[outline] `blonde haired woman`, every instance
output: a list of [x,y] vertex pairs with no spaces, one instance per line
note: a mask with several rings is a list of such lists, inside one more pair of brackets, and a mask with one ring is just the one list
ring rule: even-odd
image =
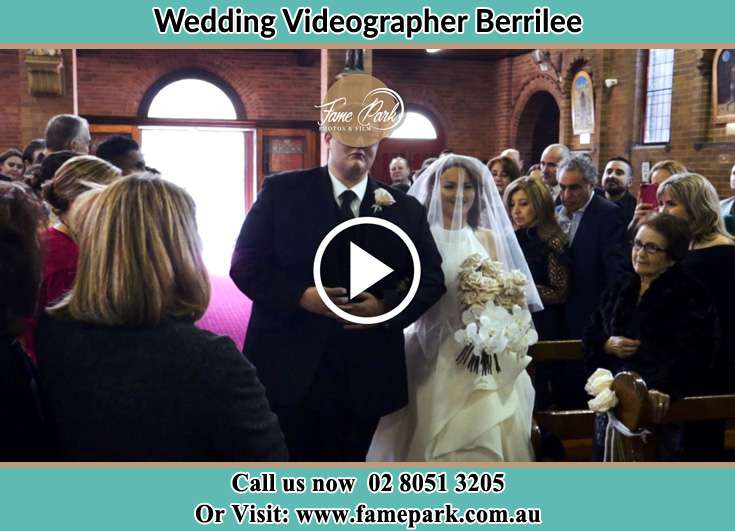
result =
[[[654,185],[659,185],[673,175],[688,172],[687,168],[680,162],[672,159],[657,162],[650,170],[650,183]],[[645,218],[656,211],[656,207],[640,200],[636,206],[633,217],[628,226],[628,230],[632,240],[633,236],[637,231],[638,226],[641,222]]]
[[[65,294],[71,287],[75,276],[79,251],[70,217],[73,205],[79,196],[90,189],[103,186],[120,177],[121,171],[106,161],[92,156],[78,156],[70,159],[60,166],[53,178],[43,184],[43,196],[55,215],[56,221],[43,235],[44,258],[42,278],[39,294],[38,308],[39,312]],[[35,334],[36,319],[29,321],[24,336],[24,346],[30,357],[35,360]]]
[[[694,391],[704,394],[730,393],[735,391],[735,304],[735,285],[732,281],[732,273],[735,269],[735,242],[726,230],[719,206],[717,192],[708,179],[696,173],[680,173],[669,178],[660,185],[657,194],[660,211],[676,216],[687,221],[692,235],[689,252],[682,262],[683,268],[705,286],[712,298],[718,314],[720,339],[719,348],[714,359],[700,358],[696,366],[692,367],[690,378],[696,383]],[[697,453],[686,457],[690,460],[718,460],[722,459],[723,423],[699,423],[695,427],[690,426],[685,434],[685,447],[694,449]]]
[[283,437],[252,366],[229,340],[196,328],[193,324],[207,308],[210,292],[195,220],[195,206],[190,196],[180,188],[158,177],[136,174],[112,184],[92,201],[80,237],[80,261],[72,291],[42,319],[39,337],[39,366],[49,409],[49,416],[63,456],[75,460],[275,460],[287,457]]
[[714,186],[703,176],[693,173],[683,173],[671,177],[661,184],[658,191],[659,210],[686,220],[692,235],[689,253],[682,263],[686,270],[707,287],[713,297],[719,316],[721,331],[721,341],[718,358],[711,363],[707,360],[702,360],[704,366],[709,365],[714,368],[713,379],[705,382],[704,392],[735,391],[735,329],[732,325],[735,320],[735,286],[732,282],[732,273],[735,269],[735,241],[726,231],[719,207],[718,197]]
[[[564,339],[564,308],[570,283],[570,261],[567,238],[556,220],[553,200],[549,189],[539,178],[523,177],[510,183],[504,194],[504,202],[512,220],[516,236],[529,266],[535,284],[544,306],[544,310],[531,314],[540,340],[555,340]],[[536,409],[545,409],[562,400],[559,395],[564,389],[564,364],[545,363],[538,366],[536,370]]]

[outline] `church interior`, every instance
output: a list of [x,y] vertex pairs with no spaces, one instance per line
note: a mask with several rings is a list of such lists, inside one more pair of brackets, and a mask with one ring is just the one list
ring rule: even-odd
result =
[[[380,183],[391,185],[391,164],[399,157],[414,171],[426,160],[448,153],[474,157],[486,164],[508,149],[517,150],[519,175],[528,175],[550,145],[563,144],[571,156],[584,156],[600,174],[611,159],[622,158],[630,168],[629,193],[637,198],[642,184],[650,184],[653,166],[663,161],[678,161],[689,171],[705,176],[723,202],[735,194],[735,70],[730,59],[735,50],[607,48],[569,49],[463,49],[373,48],[364,50],[263,48],[112,48],[100,49],[0,49],[0,152],[22,148],[45,134],[48,121],[56,115],[77,115],[88,121],[92,155],[103,141],[118,135],[137,141],[148,167],[185,189],[194,199],[213,301],[198,325],[230,338],[241,351],[254,305],[229,278],[230,258],[243,221],[258,199],[268,175],[326,165],[328,148],[319,127],[319,105],[328,89],[339,77],[357,72],[369,73],[402,96],[407,114],[405,126],[379,144],[370,175]],[[533,440],[537,455],[552,459],[589,461],[594,446],[591,411],[536,411]],[[680,401],[672,412],[672,422],[698,421],[723,444],[707,456],[730,460],[735,457],[735,394]],[[618,416],[629,426],[642,426],[647,406],[640,401],[640,381],[617,381],[619,397],[630,406]],[[530,349],[535,360],[558,364],[581,357],[580,341],[560,341]],[[632,460],[654,460],[656,450],[632,437],[617,450]],[[528,370],[536,377],[534,364]]]

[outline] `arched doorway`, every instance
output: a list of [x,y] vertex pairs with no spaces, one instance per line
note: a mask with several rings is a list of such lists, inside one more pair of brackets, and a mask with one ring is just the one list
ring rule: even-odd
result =
[[403,156],[408,160],[412,170],[414,171],[420,168],[423,161],[430,157],[435,157],[444,147],[444,136],[436,118],[427,110],[414,106],[409,106],[403,124],[381,143],[371,172],[373,177],[385,183],[391,183],[388,167],[392,159],[397,156]]
[[140,107],[147,125],[141,127],[142,146],[148,165],[160,171],[163,177],[183,187],[193,198],[197,206],[197,223],[204,247],[204,259],[210,273],[216,276],[226,276],[237,236],[246,212],[246,191],[247,171],[246,146],[254,137],[254,132],[230,124],[243,118],[242,107],[229,90],[225,90],[211,79],[184,75],[158,81],[149,91]]
[[538,91],[531,96],[526,103],[518,121],[516,147],[520,153],[525,166],[524,171],[533,164],[538,162],[545,147],[551,144],[559,142],[560,120],[560,110],[555,98],[548,91]]

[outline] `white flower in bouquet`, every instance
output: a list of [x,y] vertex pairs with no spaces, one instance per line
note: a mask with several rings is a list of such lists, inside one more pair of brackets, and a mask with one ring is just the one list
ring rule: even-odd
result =
[[466,326],[455,333],[455,340],[465,346],[457,357],[458,364],[467,366],[470,371],[484,374],[501,373],[504,364],[509,371],[511,363],[516,370],[519,362],[526,354],[529,346],[538,340],[529,311],[525,306],[525,289],[527,278],[519,271],[505,272],[500,263],[488,259],[484,259],[479,255],[472,255],[463,262],[457,279],[458,283],[459,302],[465,310],[462,315],[462,323]]

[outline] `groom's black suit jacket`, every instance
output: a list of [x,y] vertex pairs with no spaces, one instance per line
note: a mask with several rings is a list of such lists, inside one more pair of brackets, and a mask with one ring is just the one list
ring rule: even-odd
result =
[[[360,216],[380,217],[397,225],[405,231],[416,246],[421,260],[421,279],[418,291],[408,308],[389,322],[362,331],[344,331],[343,325],[330,318],[306,312],[298,305],[303,292],[313,284],[313,262],[317,248],[327,233],[341,222],[327,167],[320,167],[309,170],[283,173],[268,177],[257,200],[246,218],[237,242],[230,273],[235,283],[254,303],[243,352],[257,368],[271,403],[277,407],[295,407],[307,392],[323,356],[333,355],[346,362],[349,396],[342,397],[351,410],[366,416],[378,416],[402,407],[407,401],[403,328],[413,322],[438,300],[445,291],[440,257],[428,226],[425,209],[413,198],[370,179],[360,209]],[[362,226],[351,234],[351,239],[366,251],[387,264],[396,271],[368,290],[384,300],[395,304],[400,297],[400,286],[410,284],[412,267],[409,253],[396,238],[387,236],[382,229]],[[326,252],[323,263],[323,284],[328,287],[350,287],[336,279],[347,270],[337,253]],[[375,191],[378,187],[385,188],[395,200],[394,204],[373,212]]]

